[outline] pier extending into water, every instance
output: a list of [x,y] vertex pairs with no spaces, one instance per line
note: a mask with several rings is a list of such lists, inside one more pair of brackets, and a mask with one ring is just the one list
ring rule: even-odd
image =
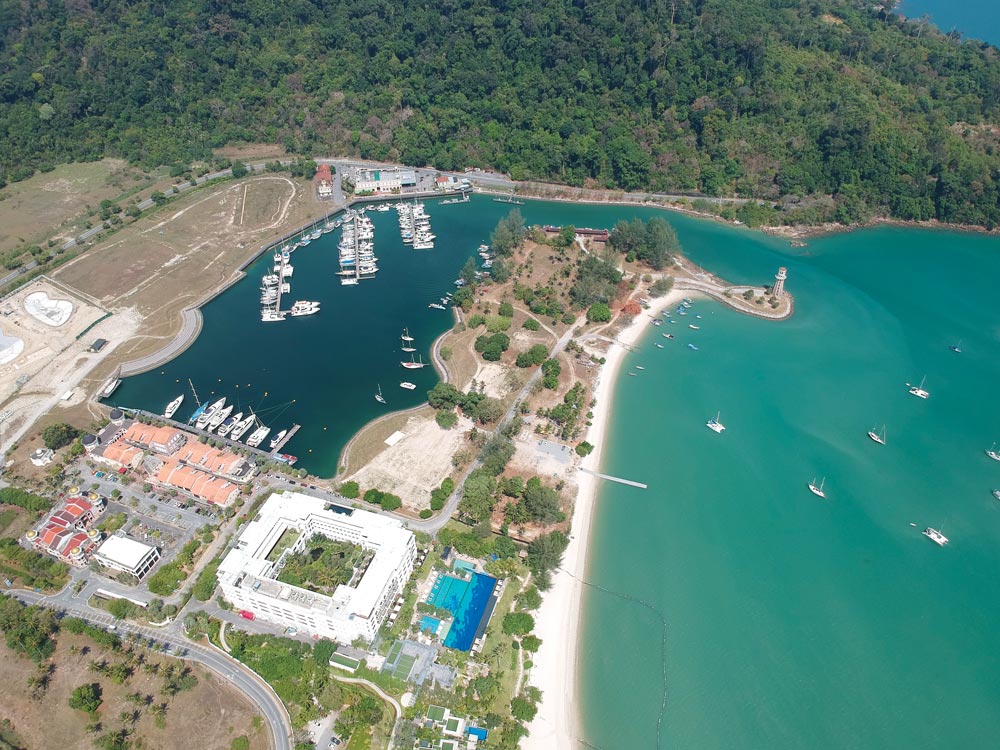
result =
[[649,489],[646,484],[631,480],[604,474],[581,467],[579,470],[589,474],[598,478],[642,489]]

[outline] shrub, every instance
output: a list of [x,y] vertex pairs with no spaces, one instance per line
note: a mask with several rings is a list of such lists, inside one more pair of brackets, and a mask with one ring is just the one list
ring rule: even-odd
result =
[[51,501],[40,496],[12,487],[0,488],[0,503],[18,506],[30,511],[46,510],[52,507]]
[[611,320],[611,312],[609,306],[603,302],[598,302],[593,304],[588,308],[586,316],[588,321],[593,322],[607,322]]
[[46,427],[42,432],[42,438],[46,447],[52,450],[56,450],[69,444],[81,434],[77,429],[66,423],[58,423]]
[[540,325],[539,321],[534,318],[527,318],[522,325],[523,328],[532,331],[536,331],[540,330]]
[[429,519],[433,515],[433,511],[429,509],[422,509],[419,513],[419,517],[422,519]]
[[102,702],[102,691],[99,683],[91,683],[77,687],[72,693],[69,699],[68,703],[71,708],[89,713],[93,713],[97,711]]
[[455,426],[458,421],[458,416],[454,411],[448,410],[449,411],[441,410],[436,413],[435,420],[440,427],[444,429],[449,429]]
[[349,499],[358,499],[360,492],[359,484],[355,481],[348,481],[341,484],[338,489],[339,494],[343,497]]
[[468,328],[475,328],[486,324],[487,319],[484,315],[480,314],[475,314],[470,316],[468,320]]
[[499,307],[499,315],[508,318],[512,318],[514,314],[514,309],[512,305],[508,302],[502,302]]
[[525,635],[531,632],[534,626],[534,620],[532,616],[524,612],[510,612],[505,615],[502,622],[502,628],[504,633],[508,635]]
[[674,279],[668,276],[656,280],[651,286],[649,290],[650,296],[655,298],[664,296],[672,290]]
[[583,441],[577,445],[575,449],[576,453],[581,457],[589,455],[594,449],[593,445],[586,441]]

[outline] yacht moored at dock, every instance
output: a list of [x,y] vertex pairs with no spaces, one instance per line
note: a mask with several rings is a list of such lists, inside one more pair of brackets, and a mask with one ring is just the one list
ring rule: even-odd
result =
[[320,309],[320,303],[313,301],[296,301],[288,312],[292,317],[306,316],[318,313]]
[[253,432],[246,442],[247,446],[256,448],[260,445],[270,432],[270,428],[263,425]]
[[221,437],[227,436],[231,431],[243,418],[243,412],[237,412],[236,414],[225,419],[217,430],[217,434]]
[[243,436],[252,426],[256,421],[256,416],[252,413],[233,426],[230,433],[230,439],[234,441],[239,441]]
[[182,404],[184,400],[184,394],[181,394],[167,405],[163,414],[164,418],[171,419]]
[[219,427],[230,415],[233,411],[235,407],[232,405],[228,405],[218,410],[212,415],[207,424],[205,429],[209,431],[213,431]]
[[215,414],[225,406],[226,398],[222,397],[204,409],[195,422],[195,426],[199,429],[205,429],[206,426]]
[[272,450],[277,448],[288,432],[289,430],[285,429],[276,434],[270,442],[270,447]]

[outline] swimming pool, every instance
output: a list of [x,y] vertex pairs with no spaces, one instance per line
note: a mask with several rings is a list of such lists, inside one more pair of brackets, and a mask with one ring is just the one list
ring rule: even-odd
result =
[[439,619],[428,615],[426,615],[421,618],[420,625],[420,630],[429,632],[436,635],[437,634],[441,623]]
[[446,647],[466,651],[470,649],[497,582],[495,578],[484,574],[474,573],[469,581],[449,575],[440,575],[433,585],[427,601],[434,606],[446,609],[454,615],[454,621],[444,641]]

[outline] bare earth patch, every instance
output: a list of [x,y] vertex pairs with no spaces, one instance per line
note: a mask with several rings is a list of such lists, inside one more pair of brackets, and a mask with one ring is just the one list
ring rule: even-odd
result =
[[383,450],[368,461],[364,468],[348,478],[358,482],[362,489],[375,488],[398,495],[407,509],[417,511],[429,507],[430,494],[452,470],[451,457],[466,444],[465,432],[472,428],[472,421],[460,416],[458,425],[447,431],[438,426],[431,415],[414,415],[409,417],[398,429],[407,436],[391,447],[383,445]]

